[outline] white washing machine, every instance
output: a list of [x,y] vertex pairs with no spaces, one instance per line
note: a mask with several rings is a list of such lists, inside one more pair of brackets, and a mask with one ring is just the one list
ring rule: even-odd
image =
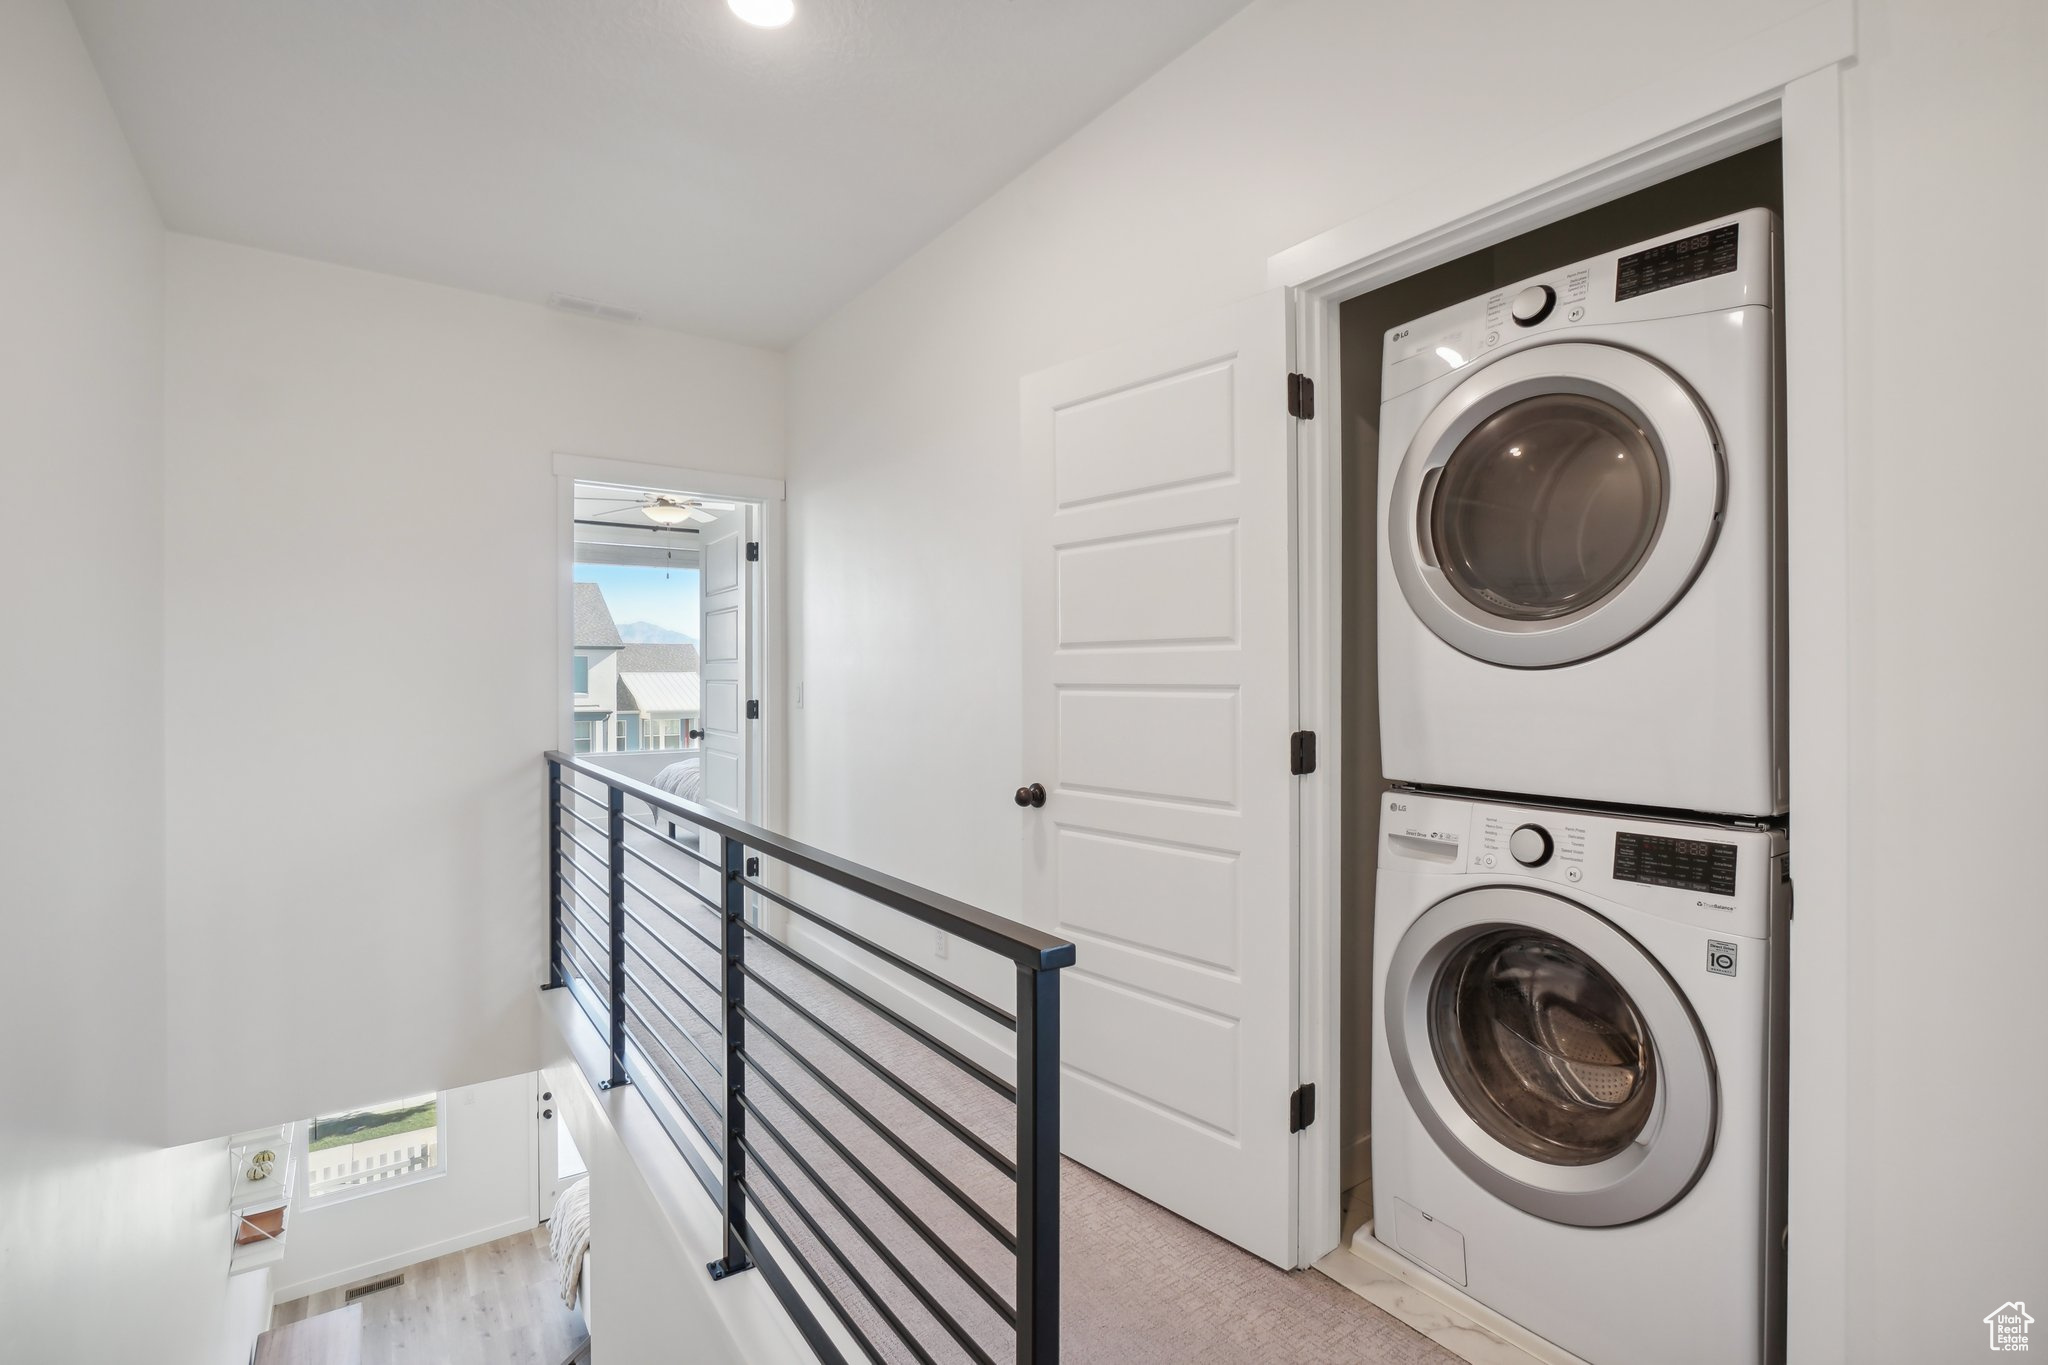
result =
[[1389,331],[1383,356],[1380,463],[1379,681],[1385,775],[1423,785],[1720,814],[1773,815],[1786,809],[1774,215],[1754,210],[1554,271]]
[[1490,804],[1397,790],[1383,797],[1374,945],[1376,1001],[1372,1085],[1374,1235],[1398,1253],[1593,1365],[1767,1365],[1782,1356],[1782,1301],[1785,928],[1790,905],[1783,832],[1774,829],[1676,822],[1554,808]]

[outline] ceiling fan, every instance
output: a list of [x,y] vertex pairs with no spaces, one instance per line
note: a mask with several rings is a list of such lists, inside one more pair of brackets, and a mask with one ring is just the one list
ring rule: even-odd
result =
[[690,523],[709,523],[717,520],[716,513],[735,510],[737,504],[718,502],[672,494],[647,494],[618,500],[602,507],[583,508],[584,497],[579,493],[579,513],[596,520],[596,524],[626,525],[631,523],[608,520],[637,511],[660,527],[690,529]]
[[663,526],[677,526],[692,522],[709,523],[718,520],[708,504],[694,498],[680,498],[667,495],[654,495],[641,504],[639,510],[649,520]]

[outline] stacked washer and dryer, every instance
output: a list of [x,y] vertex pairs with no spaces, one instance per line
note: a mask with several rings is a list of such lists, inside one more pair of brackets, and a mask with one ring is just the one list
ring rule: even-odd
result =
[[1390,330],[1383,357],[1380,470],[1379,680],[1384,768],[1375,923],[1376,1028],[1372,1086],[1374,1236],[1490,1308],[1595,1365],[1761,1365],[1782,1355],[1784,1016],[1787,881],[1783,600],[1774,216],[1755,209],[1570,266]]

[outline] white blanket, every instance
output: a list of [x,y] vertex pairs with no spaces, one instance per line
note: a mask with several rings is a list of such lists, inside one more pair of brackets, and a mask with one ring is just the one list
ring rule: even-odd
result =
[[579,1179],[558,1196],[552,1216],[550,1234],[550,1251],[560,1270],[562,1299],[566,1307],[575,1308],[581,1290],[584,1260],[589,1244],[589,1188],[586,1176]]

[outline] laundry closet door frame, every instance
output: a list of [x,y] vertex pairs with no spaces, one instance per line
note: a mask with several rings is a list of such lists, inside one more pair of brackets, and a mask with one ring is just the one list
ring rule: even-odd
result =
[[1841,1159],[1848,1131],[1848,516],[1851,492],[1845,444],[1845,165],[1841,118],[1841,70],[1856,54],[1852,0],[1827,0],[1706,63],[1634,92],[1537,141],[1510,141],[1449,179],[1270,258],[1267,282],[1293,291],[1296,364],[1316,384],[1316,420],[1297,423],[1300,725],[1319,733],[1319,771],[1300,785],[1300,1079],[1318,1083],[1325,1120],[1304,1131],[1298,1189],[1301,1265],[1337,1247],[1340,1230],[1341,853],[1342,433],[1338,308],[1346,299],[1776,138],[1783,147],[1788,448],[1790,765],[1799,820],[1797,949],[1792,955],[1789,1216],[1803,1234],[1789,1241],[1789,1358],[1802,1364],[1842,1360],[1847,1340],[1848,1183]]

